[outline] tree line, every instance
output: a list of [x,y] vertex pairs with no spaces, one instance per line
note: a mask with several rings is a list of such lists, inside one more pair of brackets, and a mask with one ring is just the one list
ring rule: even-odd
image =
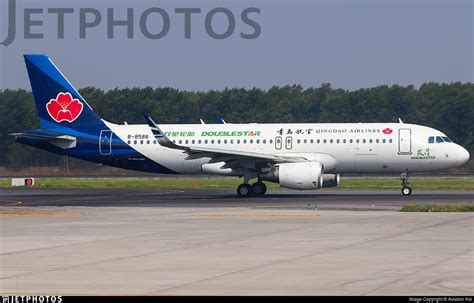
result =
[[[209,123],[217,123],[219,118],[224,118],[227,122],[236,123],[330,122],[334,123],[351,122],[397,122],[399,117],[406,123],[419,124],[439,129],[455,141],[474,153],[474,83],[454,83],[426,83],[417,88],[413,86],[386,85],[355,90],[332,88],[330,84],[324,84],[319,87],[304,88],[298,85],[275,86],[266,90],[255,88],[248,89],[238,88],[201,92],[183,91],[169,87],[159,88],[135,88],[115,89],[107,91],[92,87],[83,88],[79,92],[102,118],[115,123],[144,123],[143,114],[149,114],[159,123],[199,123],[199,118]],[[16,167],[33,166],[55,166],[62,165],[63,157],[33,149],[14,142],[14,138],[7,134],[39,128],[36,110],[31,92],[23,90],[7,90],[0,90],[0,166]]]

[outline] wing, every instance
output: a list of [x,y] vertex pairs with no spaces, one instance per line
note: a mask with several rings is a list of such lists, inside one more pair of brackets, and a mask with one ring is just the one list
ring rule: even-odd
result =
[[144,116],[155,138],[160,145],[170,148],[180,150],[188,154],[185,160],[197,159],[206,157],[211,159],[209,163],[225,162],[225,165],[221,168],[231,168],[244,167],[248,168],[249,164],[264,163],[270,164],[278,163],[295,162],[308,161],[303,157],[295,156],[295,157],[272,154],[250,152],[230,150],[214,148],[200,147],[193,147],[178,145],[171,141],[149,116]]

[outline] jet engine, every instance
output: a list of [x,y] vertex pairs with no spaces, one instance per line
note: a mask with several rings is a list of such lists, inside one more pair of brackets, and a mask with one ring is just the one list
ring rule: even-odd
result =
[[300,190],[312,190],[321,188],[323,185],[323,165],[319,162],[299,162],[295,163],[282,163],[275,167],[265,175],[261,175],[262,180],[279,183],[281,187]]
[[323,177],[323,186],[321,187],[332,187],[339,186],[340,182],[340,174],[324,174]]

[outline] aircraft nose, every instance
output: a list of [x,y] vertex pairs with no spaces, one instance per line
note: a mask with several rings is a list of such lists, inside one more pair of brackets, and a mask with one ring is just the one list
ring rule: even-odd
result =
[[470,158],[470,155],[468,151],[464,148],[460,146],[459,147],[459,152],[457,154],[457,158],[461,166],[468,162]]

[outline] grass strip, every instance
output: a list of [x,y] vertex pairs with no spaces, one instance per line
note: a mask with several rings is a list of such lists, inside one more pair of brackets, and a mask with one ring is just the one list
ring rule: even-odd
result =
[[[58,187],[81,188],[182,188],[205,189],[230,189],[234,190],[242,181],[242,179],[236,178],[200,178],[178,177],[176,178],[111,178],[107,179],[97,178],[36,178],[35,182],[37,187]],[[474,178],[410,178],[414,190],[474,190]],[[336,190],[341,189],[366,190],[401,190],[401,182],[396,178],[391,179],[385,178],[341,178],[341,185],[337,187],[327,188]],[[11,179],[4,178],[0,180],[0,187],[11,187]],[[266,182],[268,189],[276,189],[281,187],[278,184]]]
[[400,211],[403,212],[474,212],[474,206],[473,202],[468,204],[425,204],[421,205],[415,204],[411,204],[403,206]]

